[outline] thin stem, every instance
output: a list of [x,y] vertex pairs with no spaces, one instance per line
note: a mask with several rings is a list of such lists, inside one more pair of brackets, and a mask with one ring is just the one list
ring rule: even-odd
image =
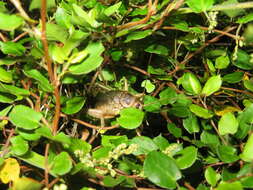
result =
[[[78,119],[72,118],[74,119],[70,119],[76,122],[89,128],[96,129],[96,130],[100,130],[102,128],[99,126],[93,125],[84,121]],[[112,126],[103,127],[104,130],[110,130],[116,128],[120,127],[119,126],[117,123],[116,125]]]
[[42,0],[41,3],[41,26],[42,24],[41,36],[42,44],[43,42],[45,60],[47,65],[47,69],[48,71],[51,84],[53,84],[54,88],[55,104],[55,114],[54,116],[52,130],[54,135],[56,135],[57,132],[60,115],[60,95],[58,87],[59,85],[59,81],[57,80],[56,69],[54,71],[53,68],[52,61],[49,56],[48,45],[46,35],[46,8],[47,0]]
[[37,23],[37,21],[30,18],[21,5],[20,1],[18,0],[10,0],[10,1],[16,8],[19,12],[22,17],[29,22],[33,23]]
[[45,181],[45,185],[49,190],[49,176],[48,178],[49,174],[48,159],[48,154],[50,146],[49,142],[48,144],[47,142],[45,149],[45,156],[44,154],[45,158],[44,168],[45,166],[44,175]]

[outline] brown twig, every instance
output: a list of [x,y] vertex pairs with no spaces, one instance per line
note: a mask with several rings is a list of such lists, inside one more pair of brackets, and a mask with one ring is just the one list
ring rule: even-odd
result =
[[148,12],[145,18],[141,19],[142,20],[130,22],[122,25],[117,26],[117,29],[120,30],[128,28],[128,29],[138,25],[144,24],[148,22],[151,17],[155,12],[156,11],[156,7],[158,0],[155,0],[154,4],[153,2],[152,4],[152,0],[149,0],[148,5]]
[[216,163],[210,164],[204,167],[205,168],[211,167],[214,166],[224,165],[226,163],[222,162],[218,162]]
[[46,4],[47,0],[42,0],[41,3],[41,23],[42,27],[41,32],[41,38],[43,45],[44,49],[44,53],[45,59],[50,80],[54,87],[55,105],[55,114],[54,116],[52,129],[54,136],[57,132],[60,115],[60,96],[58,87],[59,85],[59,81],[57,80],[56,71],[56,69],[54,72],[53,68],[52,61],[49,56],[47,39],[46,36]]
[[49,183],[48,187],[49,189],[61,179],[58,177],[56,178]]
[[[75,121],[76,122],[89,128],[96,129],[94,130],[99,130],[102,128],[99,126],[93,125],[84,121],[78,119],[72,118],[71,120]],[[114,129],[119,127],[119,126],[117,123],[116,125],[103,127],[103,130],[109,130]]]
[[[31,95],[32,96],[36,99],[35,110],[36,111],[38,111],[39,113],[41,104],[40,97],[34,93],[30,91],[30,85],[28,84],[23,80],[21,80],[21,83],[23,87],[27,90],[28,90]],[[33,103],[31,104],[30,102],[30,105],[33,105]],[[28,98],[27,101],[29,101]],[[30,106],[33,107],[35,106]]]
[[152,94],[153,97],[157,96],[158,93],[163,89],[166,84],[166,82],[163,82],[163,83],[158,86],[158,87]]
[[190,183],[185,182],[184,181],[184,186],[189,190],[194,190],[196,189],[189,184]]
[[[211,30],[217,33],[222,34],[229,37],[233,38],[235,40],[243,40],[243,38],[230,33],[222,30],[215,29]],[[177,30],[181,31],[180,29],[172,26],[166,26],[162,27],[162,29],[169,30]],[[199,26],[199,28],[201,28],[203,30],[207,31],[210,29],[207,27]]]
[[225,90],[232,91],[245,94],[253,97],[253,93],[243,90],[237,89],[226,87],[221,87],[221,89]]
[[8,150],[7,147],[9,146],[11,137],[14,135],[15,131],[16,130],[12,129],[11,130],[5,143],[3,147],[2,148],[3,151],[0,153],[0,157],[4,157],[4,156]]
[[10,0],[10,1],[16,8],[19,12],[22,17],[26,20],[31,23],[37,23],[37,21],[30,18],[21,5],[20,1],[18,0]]
[[28,34],[28,32],[24,32],[19,35],[13,40],[12,41],[12,42],[16,42],[23,37]]
[[229,182],[231,183],[232,182],[238,181],[243,178],[250,177],[252,177],[253,175],[253,173],[249,173],[238,177],[233,178],[229,180],[226,181]]
[[[224,33],[222,34],[220,34],[210,40],[209,40],[197,50],[194,52],[190,54],[181,62],[176,66],[174,70],[169,73],[169,75],[173,75],[175,73],[179,70],[180,70],[180,65],[183,66],[187,63],[188,63],[190,59],[191,59],[196,55],[202,52],[204,48],[205,48],[211,44],[217,42],[223,35],[224,37]],[[225,29],[224,28],[225,33],[227,33],[237,28],[236,26],[232,27],[229,27]]]
[[175,9],[178,9],[184,2],[184,0],[179,0],[177,1],[177,0],[170,3],[169,4],[166,8],[164,12],[163,12],[160,20],[155,24],[154,29],[155,30],[159,29],[162,25],[167,16],[169,16],[170,12]]
[[7,42],[8,41],[4,35],[0,32],[0,38],[3,42]]
[[44,173],[45,185],[49,190],[49,173],[48,158],[48,154],[50,146],[49,142],[48,144],[47,142],[45,149],[45,155],[44,153],[45,161],[44,166],[45,168]]
[[122,65],[129,68],[130,68],[143,74],[149,77],[151,76],[149,73],[142,69],[141,69],[138,67],[132,65],[126,64]]

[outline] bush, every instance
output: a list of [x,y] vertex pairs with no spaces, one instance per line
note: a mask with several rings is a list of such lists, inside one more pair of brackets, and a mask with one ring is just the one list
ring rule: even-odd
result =
[[0,109],[2,149],[0,163],[0,180],[4,189],[70,189],[147,189],[152,188],[202,190],[213,188],[219,190],[253,188],[252,158],[253,138],[252,134],[253,114],[253,78],[252,39],[253,1],[177,0],[172,1],[164,0],[116,0],[101,1],[93,0],[40,0],[23,1],[11,0],[0,2]]

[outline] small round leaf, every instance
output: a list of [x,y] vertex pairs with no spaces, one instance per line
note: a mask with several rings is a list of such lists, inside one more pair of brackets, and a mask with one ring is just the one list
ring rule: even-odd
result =
[[121,117],[117,118],[117,122],[124,128],[130,129],[134,129],[140,126],[144,117],[144,112],[141,111],[141,110],[134,108],[125,108],[120,111],[120,116]]
[[151,151],[147,156],[144,162],[144,175],[152,182],[157,185],[161,187],[172,189],[176,188],[176,181],[181,178],[181,174],[180,171],[177,166],[175,161],[171,158],[164,154],[160,152],[155,151]]

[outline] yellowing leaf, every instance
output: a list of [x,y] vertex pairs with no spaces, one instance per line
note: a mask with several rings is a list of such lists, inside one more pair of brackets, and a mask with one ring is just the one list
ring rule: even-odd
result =
[[0,178],[2,182],[6,184],[10,182],[10,181],[14,181],[18,179],[19,177],[20,172],[20,168],[19,164],[16,159],[12,158],[9,158],[5,160],[3,165],[0,170]]
[[227,113],[232,112],[237,112],[242,111],[240,109],[232,106],[226,106],[224,109],[220,110],[216,110],[214,111],[216,115],[221,116],[222,116]]

